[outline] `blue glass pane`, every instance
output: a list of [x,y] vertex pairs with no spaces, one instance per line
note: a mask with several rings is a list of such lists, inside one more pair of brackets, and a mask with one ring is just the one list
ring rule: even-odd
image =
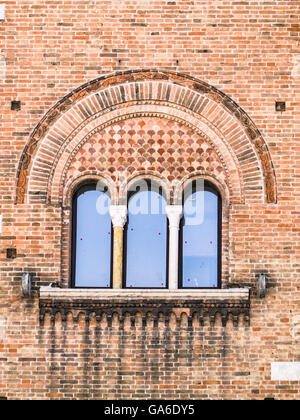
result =
[[77,221],[76,244],[76,260],[75,287],[110,287],[111,269],[111,221],[109,212],[110,197],[101,191],[91,190],[82,193],[77,200]]
[[218,196],[214,193],[210,191],[196,191],[189,196],[184,205],[183,247],[183,268],[182,287],[218,287]]
[[128,210],[127,252],[127,260],[126,287],[145,288],[143,287],[166,288],[166,280],[167,240],[167,220],[165,211],[166,201],[160,194],[152,191],[142,191],[133,195],[129,201]]

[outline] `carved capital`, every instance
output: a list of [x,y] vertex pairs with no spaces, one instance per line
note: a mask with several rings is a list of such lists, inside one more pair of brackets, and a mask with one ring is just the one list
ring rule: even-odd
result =
[[181,205],[169,205],[167,206],[166,207],[166,212],[169,222],[169,224],[170,228],[174,228],[179,229],[179,227],[180,221],[183,215],[183,209]]
[[124,226],[127,220],[127,206],[123,205],[111,205],[110,208],[110,214],[112,222],[114,228],[117,227],[125,228],[124,227]]

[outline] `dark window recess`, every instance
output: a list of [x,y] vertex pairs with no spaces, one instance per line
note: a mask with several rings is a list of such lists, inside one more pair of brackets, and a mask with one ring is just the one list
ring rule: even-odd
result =
[[0,396],[0,401],[6,401],[7,399],[7,397]]
[[15,259],[17,256],[17,250],[14,248],[8,248],[6,251],[7,260],[8,259]]
[[286,111],[286,102],[281,101],[277,101],[275,104],[275,108],[277,112],[282,112]]
[[200,186],[194,181],[186,191],[183,208],[184,212],[184,217],[182,218],[180,230],[180,251],[179,284],[180,288],[221,288],[221,233],[222,215],[221,211],[222,207],[221,197],[219,193],[211,183],[205,181],[203,192]]
[[13,110],[17,111],[21,110],[21,102],[19,101],[11,101],[11,110]]
[[87,288],[91,287],[96,288],[110,288],[112,285],[112,232],[111,220],[109,214],[110,198],[106,187],[103,192],[96,189],[96,183],[92,183],[81,186],[74,196],[73,201],[73,225],[72,248],[72,287],[78,287]]
[[128,221],[124,231],[124,288],[167,288],[168,284],[167,274],[168,248],[168,226],[165,208],[167,203],[162,190],[159,186],[151,185],[149,181],[144,180],[142,184],[129,194],[128,201]]

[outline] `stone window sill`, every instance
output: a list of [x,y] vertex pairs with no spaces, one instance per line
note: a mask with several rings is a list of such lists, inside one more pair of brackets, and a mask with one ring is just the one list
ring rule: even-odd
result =
[[221,316],[223,325],[226,325],[230,314],[234,322],[238,322],[239,315],[243,314],[247,323],[249,322],[250,310],[250,306],[249,289],[245,288],[217,289],[184,289],[173,290],[117,289],[65,289],[46,287],[40,288],[40,298],[39,300],[41,321],[43,321],[45,314],[49,313],[53,319],[59,312],[64,320],[70,311],[75,318],[82,312],[89,316],[92,312],[99,316],[103,313],[110,317],[116,312],[122,317],[126,312],[135,315],[137,311],[145,314],[149,312],[158,317],[160,313],[168,317],[175,310],[178,315],[178,309],[190,317],[195,313],[199,313],[199,317],[208,316],[213,323],[218,312]]
[[75,288],[73,289],[67,289],[48,287],[40,287],[40,298],[61,299],[82,299],[103,300],[108,299],[113,300],[128,299],[126,300],[147,299],[154,299],[152,300],[163,299],[169,300],[175,299],[179,299],[183,301],[188,300],[208,299],[217,300],[231,299],[236,300],[249,300],[249,288],[210,289],[178,289],[174,290],[164,289],[92,289],[94,288],[86,289]]

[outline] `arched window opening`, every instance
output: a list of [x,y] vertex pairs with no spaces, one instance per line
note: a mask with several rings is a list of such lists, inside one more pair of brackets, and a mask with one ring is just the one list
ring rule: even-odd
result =
[[109,211],[110,203],[110,196],[106,186],[101,187],[99,183],[90,183],[79,188],[73,196],[73,230],[72,234],[73,238],[72,243],[72,287],[91,288],[110,288],[112,284],[112,235],[113,233]]
[[183,217],[180,232],[180,259],[181,263],[179,276],[181,288],[216,288],[221,287],[221,225],[222,213],[221,215],[222,203],[221,196],[212,183],[200,179],[192,182],[188,185],[184,192],[183,203]]
[[125,230],[124,263],[124,287],[129,288],[167,288],[168,227],[167,219],[165,209],[167,203],[161,187],[150,181],[141,180],[132,188],[128,195],[128,221]]

